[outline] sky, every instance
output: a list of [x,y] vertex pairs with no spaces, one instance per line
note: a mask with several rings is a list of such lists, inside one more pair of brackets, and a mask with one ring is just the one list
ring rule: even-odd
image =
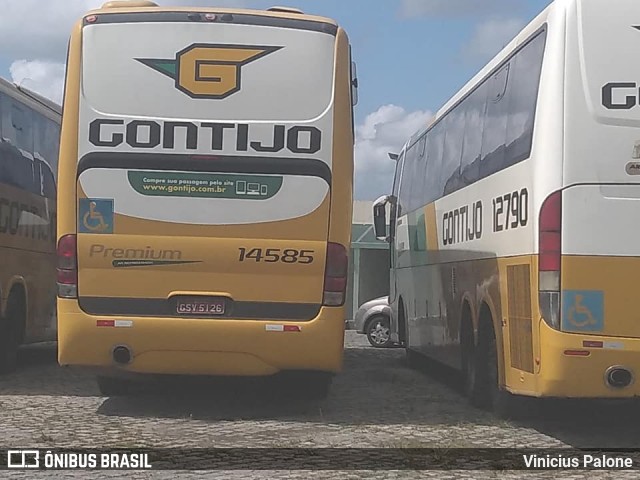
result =
[[[390,191],[395,164],[388,156],[387,152],[397,152],[411,135],[424,126],[435,112],[450,98],[529,22],[549,4],[551,0],[298,0],[294,2],[255,0],[155,0],[159,5],[234,6],[264,9],[275,4],[293,6],[305,12],[334,18],[344,27],[350,38],[359,76],[359,102],[356,108],[355,183],[355,199],[372,200]],[[105,0],[2,0],[3,11],[0,17],[0,76],[21,84],[46,96],[57,102],[61,102],[64,79],[66,47],[72,24],[88,10],[100,6]]]

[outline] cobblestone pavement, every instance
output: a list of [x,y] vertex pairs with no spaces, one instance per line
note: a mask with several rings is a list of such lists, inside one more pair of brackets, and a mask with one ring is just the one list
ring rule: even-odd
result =
[[[130,397],[101,398],[91,374],[57,367],[54,346],[30,347],[21,352],[21,367],[18,372],[0,378],[0,445],[10,447],[127,447],[394,447],[398,448],[437,447],[640,447],[640,409],[638,403],[616,403],[534,402],[529,419],[517,423],[500,420],[488,413],[472,408],[458,392],[450,374],[442,369],[430,368],[428,372],[410,370],[405,366],[403,349],[371,349],[363,336],[347,331],[345,346],[345,371],[335,379],[329,398],[321,402],[304,402],[289,398],[267,381],[196,380],[147,386],[142,394]],[[636,478],[638,472],[592,472],[392,471],[320,471],[116,472],[94,471],[91,478],[258,478],[263,479],[296,478],[368,479],[433,478]],[[33,472],[32,478],[86,478],[87,471]],[[23,478],[19,472],[3,472],[5,478]]]

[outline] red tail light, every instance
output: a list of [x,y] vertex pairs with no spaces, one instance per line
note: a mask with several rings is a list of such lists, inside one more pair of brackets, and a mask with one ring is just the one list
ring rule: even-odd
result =
[[539,304],[541,316],[548,325],[556,330],[560,330],[560,287],[561,253],[562,202],[562,192],[558,191],[550,195],[544,202],[540,210],[539,225]]
[[76,235],[65,235],[59,239],[57,249],[57,276],[58,296],[62,298],[77,298],[77,284],[78,280],[77,269],[77,240]]
[[327,246],[326,266],[325,270],[324,285],[323,304],[327,306],[342,306],[345,300],[348,272],[348,256],[346,248],[343,245],[329,242]]
[[58,269],[57,274],[57,283],[65,285],[77,285],[77,270],[64,270]]
[[540,212],[539,231],[539,267],[540,271],[560,271],[561,247],[562,200],[562,192],[555,192],[547,198],[543,204]]

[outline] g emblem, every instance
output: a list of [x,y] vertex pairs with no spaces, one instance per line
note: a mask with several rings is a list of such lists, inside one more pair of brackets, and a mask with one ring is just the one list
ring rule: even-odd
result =
[[275,46],[258,46],[207,44],[193,44],[177,53],[175,60],[149,59],[136,59],[141,63],[174,79],[176,88],[193,98],[202,99],[223,99],[241,90],[241,67],[247,64],[283,48]]

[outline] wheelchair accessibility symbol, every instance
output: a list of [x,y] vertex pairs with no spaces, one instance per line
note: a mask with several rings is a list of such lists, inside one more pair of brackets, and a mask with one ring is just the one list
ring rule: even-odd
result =
[[113,200],[109,199],[83,199],[79,200],[79,210],[78,229],[80,233],[109,234],[113,233]]
[[585,332],[601,332],[604,328],[604,292],[600,291],[562,291],[562,331]]

